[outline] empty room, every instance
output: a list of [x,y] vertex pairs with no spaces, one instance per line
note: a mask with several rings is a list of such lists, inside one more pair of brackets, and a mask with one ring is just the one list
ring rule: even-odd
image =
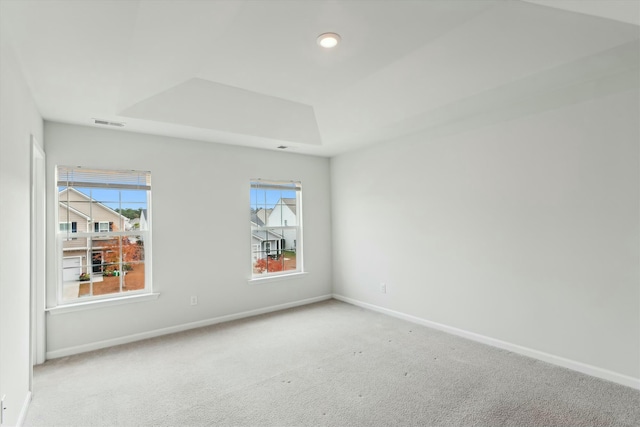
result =
[[0,0],[0,426],[640,426],[640,0]]

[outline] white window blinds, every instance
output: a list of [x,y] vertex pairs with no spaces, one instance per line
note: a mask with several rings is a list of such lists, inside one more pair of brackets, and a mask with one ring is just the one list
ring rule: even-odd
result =
[[151,173],[147,171],[121,170],[106,170],[78,167],[58,166],[57,171],[57,185],[66,187],[101,188],[112,188],[142,190],[151,190]]
[[251,181],[251,188],[254,189],[272,190],[293,191],[301,191],[301,183],[293,181],[289,182],[282,182],[263,180],[258,179]]

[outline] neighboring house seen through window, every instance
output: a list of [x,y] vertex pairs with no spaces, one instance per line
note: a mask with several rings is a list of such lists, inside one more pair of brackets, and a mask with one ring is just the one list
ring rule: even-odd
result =
[[123,171],[57,166],[57,197],[59,229],[57,234],[58,262],[58,303],[62,304],[151,292],[150,275],[150,202],[151,192],[150,173],[142,171]]
[[253,278],[286,274],[303,271],[302,264],[302,245],[295,244],[302,241],[301,186],[300,182],[289,182],[253,180],[250,186],[251,217],[250,221],[252,242],[251,246],[252,250],[251,258]]

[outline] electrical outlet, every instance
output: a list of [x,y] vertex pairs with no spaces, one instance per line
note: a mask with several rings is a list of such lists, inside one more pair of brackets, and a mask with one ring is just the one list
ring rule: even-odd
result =
[[380,292],[384,294],[386,294],[387,290],[387,288],[386,283],[382,282],[384,283],[380,283]]
[[197,305],[198,303],[198,301],[197,296],[191,296],[190,303],[192,305]]
[[0,425],[3,425],[4,423],[4,411],[7,409],[5,405],[6,395],[3,395],[1,400],[0,401]]

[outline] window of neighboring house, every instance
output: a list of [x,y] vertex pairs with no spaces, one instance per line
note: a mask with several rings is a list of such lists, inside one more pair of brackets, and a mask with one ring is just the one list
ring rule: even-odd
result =
[[105,221],[101,221],[99,222],[95,222],[94,225],[94,231],[97,232],[106,232],[113,231],[113,222]]
[[301,184],[297,182],[292,182],[252,180],[250,186],[250,193],[252,253],[252,278],[280,275],[303,271],[302,258],[302,245],[295,244],[302,241]]
[[[89,300],[108,299],[127,295],[151,293],[150,267],[151,255],[150,247],[151,229],[151,195],[150,172],[107,170],[73,167],[57,166],[57,197],[59,229],[57,235],[58,267],[58,304],[65,304]],[[134,228],[130,222],[137,218],[140,227]],[[144,211],[145,221],[138,220]],[[77,224],[81,220],[71,221],[71,219],[82,218],[82,224]],[[74,233],[73,239],[68,238],[69,233]]]
[[59,231],[66,234],[66,239],[69,240],[73,240],[77,239],[74,237],[70,237],[70,233],[77,233],[77,223],[78,222],[75,221],[71,222],[60,222],[59,225]]

